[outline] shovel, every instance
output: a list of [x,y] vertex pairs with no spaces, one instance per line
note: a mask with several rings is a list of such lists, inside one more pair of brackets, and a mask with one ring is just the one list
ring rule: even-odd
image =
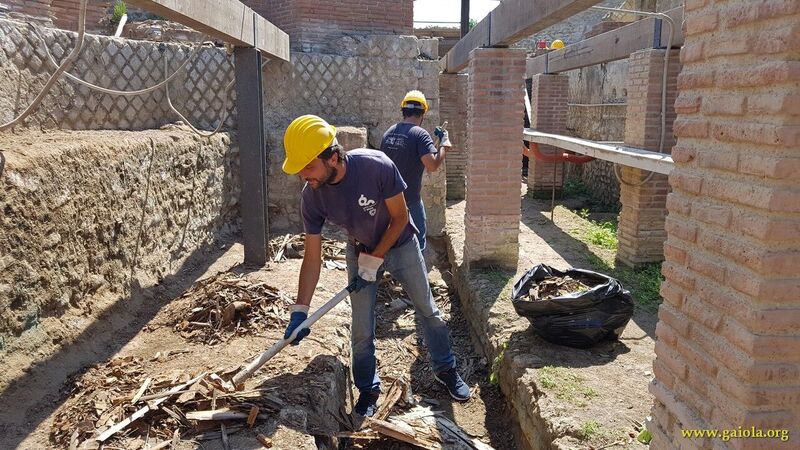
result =
[[358,276],[354,281],[319,308],[310,316],[298,326],[294,330],[288,338],[280,340],[267,350],[261,354],[233,377],[232,381],[235,386],[240,386],[243,382],[251,377],[257,370],[294,340],[302,329],[308,328],[328,312],[350,294],[358,291],[365,286],[372,283],[364,281]]

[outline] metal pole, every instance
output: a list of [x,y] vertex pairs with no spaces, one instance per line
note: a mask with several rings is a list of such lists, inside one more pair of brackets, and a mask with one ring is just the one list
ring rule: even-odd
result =
[[237,120],[238,130],[237,137],[239,148],[241,190],[240,199],[240,209],[242,220],[242,230],[244,245],[244,261],[246,265],[259,266],[265,265],[268,259],[267,159],[264,132],[262,77],[262,60],[260,52],[254,48],[236,47],[234,51],[237,98]]
[[461,0],[461,37],[463,38],[469,31],[469,22],[470,0]]

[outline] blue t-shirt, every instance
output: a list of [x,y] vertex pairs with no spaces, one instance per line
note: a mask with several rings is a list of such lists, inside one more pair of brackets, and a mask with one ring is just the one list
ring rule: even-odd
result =
[[[377,150],[358,149],[347,152],[344,156],[346,170],[344,178],[336,185],[326,184],[315,190],[306,184],[301,195],[301,210],[306,234],[320,234],[326,220],[345,229],[348,235],[366,246],[368,251],[373,251],[386,231],[390,223],[390,217],[385,200],[403,192],[407,186],[396,167],[386,155]],[[405,244],[413,237],[415,230],[409,218],[409,224],[393,247]]]
[[390,127],[383,136],[380,149],[394,162],[408,186],[404,193],[407,204],[411,205],[420,201],[422,178],[425,169],[421,159],[424,155],[437,153],[437,150],[429,133],[421,127],[408,123],[401,122]]

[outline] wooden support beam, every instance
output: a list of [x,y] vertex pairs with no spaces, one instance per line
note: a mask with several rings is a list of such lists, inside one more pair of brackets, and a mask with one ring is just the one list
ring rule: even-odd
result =
[[540,144],[549,145],[614,163],[668,175],[674,167],[674,163],[670,155],[632,147],[604,144],[578,138],[539,132],[532,129],[524,129],[523,134],[523,140]]
[[591,7],[602,0],[505,0],[480,22],[448,52],[444,58],[446,62],[445,73],[456,73],[466,67],[468,63],[469,54],[474,48],[495,46],[502,47],[507,46]]
[[[549,73],[554,74],[589,66],[627,58],[632,53],[639,50],[667,44],[668,38],[668,25],[660,24],[661,20],[652,17],[640,20],[611,31],[603,33],[554,51],[527,60],[526,73],[527,78],[540,73]],[[683,42],[683,36],[681,30],[681,24],[683,20],[683,6],[665,12],[674,20],[676,25],[673,38],[673,47],[680,47]]]
[[290,57],[289,36],[283,31],[256,13],[238,0],[127,0],[130,4],[191,27],[198,31],[241,47],[255,47],[269,57],[288,61]]

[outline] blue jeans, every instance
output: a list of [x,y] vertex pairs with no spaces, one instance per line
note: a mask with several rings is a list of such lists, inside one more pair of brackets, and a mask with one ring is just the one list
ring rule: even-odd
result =
[[426,246],[426,214],[423,202],[421,201],[407,205],[411,218],[418,231],[417,238],[419,242],[419,246],[420,250],[424,250]]
[[[422,325],[432,367],[435,373],[455,367],[455,359],[451,347],[449,330],[443,317],[434,302],[428,279],[426,267],[416,237],[408,242],[391,250],[386,254],[382,269],[390,272],[400,283],[414,306],[417,322]],[[375,310],[377,283],[373,283],[356,293],[350,294],[352,310],[351,335],[352,353],[352,370],[355,386],[362,392],[366,392],[380,390],[380,379],[377,373],[375,350]],[[357,255],[353,243],[348,243],[346,256],[349,279],[354,279],[357,274]],[[378,275],[378,281],[382,276],[382,271]]]

